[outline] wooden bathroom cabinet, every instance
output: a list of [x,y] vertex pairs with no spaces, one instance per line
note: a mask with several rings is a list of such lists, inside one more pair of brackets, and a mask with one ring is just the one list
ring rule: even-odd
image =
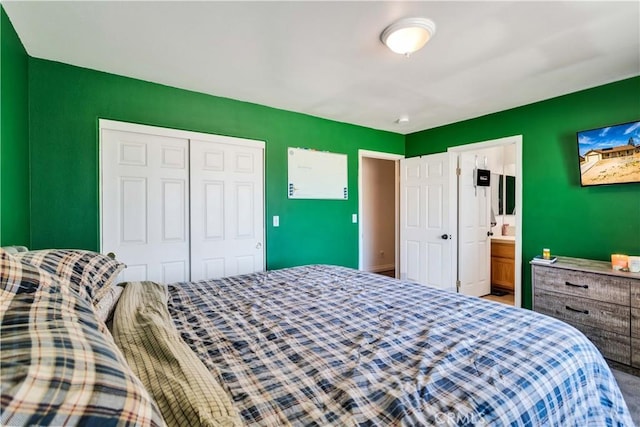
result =
[[515,240],[505,240],[493,239],[491,242],[491,283],[493,288],[497,288],[514,293],[515,279]]

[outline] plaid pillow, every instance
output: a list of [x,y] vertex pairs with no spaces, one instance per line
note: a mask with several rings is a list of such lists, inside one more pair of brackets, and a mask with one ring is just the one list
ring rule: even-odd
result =
[[97,304],[110,289],[119,273],[125,268],[124,264],[105,255],[87,250],[59,249],[49,249],[17,253],[13,255],[16,259],[33,265],[58,276],[65,282],[71,282],[79,292],[86,292],[93,303]]
[[51,425],[96,425],[163,426],[164,422],[155,403],[140,381],[131,370],[110,334],[106,334],[96,317],[90,303],[74,289],[59,278],[26,263],[21,263],[4,251],[0,251],[0,282],[3,295],[0,325],[1,370],[0,425]]
[[35,292],[40,285],[40,275],[37,271],[27,270],[23,270],[22,265],[15,258],[2,248],[0,248],[0,291],[2,291],[3,298],[12,298],[14,294],[31,293]]

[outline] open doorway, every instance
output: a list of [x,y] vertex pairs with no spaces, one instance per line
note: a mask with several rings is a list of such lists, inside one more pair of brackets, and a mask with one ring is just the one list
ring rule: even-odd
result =
[[364,150],[359,150],[359,252],[359,269],[382,274],[392,277],[397,277],[398,253],[398,162],[403,156],[391,154]]
[[[452,182],[458,181],[458,185],[452,187],[451,200],[455,207],[451,210],[457,217],[458,231],[455,243],[457,256],[457,287],[459,292],[505,302],[519,307],[521,303],[522,267],[522,216],[522,135],[515,136],[450,148],[449,150],[456,158],[459,176],[452,176]],[[473,171],[477,168],[491,170],[491,187],[475,188]]]

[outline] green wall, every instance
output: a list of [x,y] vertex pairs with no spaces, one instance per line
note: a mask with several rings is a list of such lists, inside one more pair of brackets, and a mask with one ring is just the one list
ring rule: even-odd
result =
[[[29,64],[29,78],[32,209],[31,224],[32,248],[71,247],[95,250],[99,249],[98,208],[98,119],[102,118],[260,140],[266,141],[266,202],[267,268],[275,268],[311,263],[327,263],[358,267],[358,225],[351,222],[351,215],[358,212],[357,185],[358,149],[404,154],[404,136],[223,98],[216,97],[49,61],[31,58]],[[289,146],[310,148],[348,154],[349,201],[287,200],[287,150]],[[270,219],[274,215],[280,215],[280,228],[272,228]]]
[[30,207],[29,184],[29,145],[28,100],[28,56],[3,8],[0,5],[0,245],[30,245],[30,226],[29,215]]
[[[97,122],[102,118],[262,140],[266,142],[266,200],[267,268],[274,268],[311,263],[329,263],[358,267],[358,226],[351,223],[351,215],[357,212],[357,150],[362,149],[404,154],[408,157],[446,151],[447,147],[523,134],[523,306],[531,307],[531,282],[528,261],[544,247],[550,247],[555,254],[606,260],[613,251],[640,255],[640,184],[632,184],[581,188],[579,183],[576,131],[640,119],[640,76],[486,116],[404,136],[189,91],[34,58],[29,59],[2,10],[2,244],[31,244],[32,248],[61,247],[99,249]],[[287,200],[286,148],[290,146],[313,148],[349,154],[349,201]],[[281,226],[273,229],[270,218],[279,214]],[[27,172],[30,152],[31,176]]]
[[446,151],[450,147],[522,134],[523,140],[523,306],[531,307],[531,273],[528,261],[545,247],[559,255],[608,260],[611,253],[640,254],[640,184],[631,184],[585,187],[580,187],[577,154],[576,132],[603,126],[622,123],[640,119],[640,76],[625,80],[478,118],[407,135],[405,152],[407,157]]

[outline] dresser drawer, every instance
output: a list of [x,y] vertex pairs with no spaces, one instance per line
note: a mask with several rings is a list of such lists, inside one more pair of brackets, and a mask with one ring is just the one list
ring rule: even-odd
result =
[[[567,321],[566,322],[582,332],[599,350],[604,357],[611,360],[628,365],[631,364],[633,353],[632,354],[631,340],[629,337],[595,328]],[[639,353],[636,357],[640,357]],[[640,344],[640,339],[637,343]]]
[[630,311],[629,307],[562,294],[550,292],[542,292],[537,287],[534,294],[534,310],[568,322],[572,324],[580,324],[623,335],[629,337],[630,335]]
[[631,348],[631,365],[637,368],[640,368],[640,338],[632,338],[631,341],[632,341]]
[[630,304],[631,306],[636,308],[640,308],[640,283],[634,283],[630,285],[630,293],[631,297],[630,300]]
[[630,290],[631,280],[624,278],[609,276],[604,276],[599,274],[554,268],[550,267],[535,265],[533,268],[533,280],[536,291],[549,291],[574,296],[604,301],[615,304],[623,305],[628,307],[630,303]]

